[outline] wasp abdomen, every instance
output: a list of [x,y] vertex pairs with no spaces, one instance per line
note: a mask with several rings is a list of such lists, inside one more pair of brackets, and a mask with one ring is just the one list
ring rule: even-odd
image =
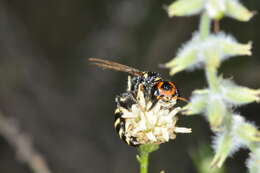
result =
[[131,109],[132,105],[136,103],[136,101],[134,97],[132,92],[126,92],[116,97],[117,108],[115,111],[115,116],[114,127],[120,138],[129,145],[132,146],[138,146],[138,143],[135,137],[131,136],[127,136],[125,127],[125,123],[126,119],[122,117],[123,113],[121,110],[122,109],[127,109],[127,110]]
[[136,142],[136,138],[131,136],[132,137],[127,137],[125,133],[126,133],[125,130],[125,120],[126,119],[122,118],[123,113],[118,109],[116,109],[115,114],[115,116],[114,127],[120,138],[129,145],[131,146],[135,146],[135,147],[139,145],[137,141]]

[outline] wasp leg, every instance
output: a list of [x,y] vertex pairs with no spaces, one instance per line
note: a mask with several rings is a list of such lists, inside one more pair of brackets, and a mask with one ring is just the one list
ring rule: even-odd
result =
[[129,81],[131,85],[131,88],[130,86],[129,91],[133,91],[131,92],[136,93],[138,89],[138,86],[143,82],[143,78],[140,76],[135,76],[130,78],[132,79]]
[[115,102],[116,101],[118,109],[120,107],[126,108],[124,109],[130,110],[132,106],[132,105],[136,103],[136,98],[135,100],[134,96],[132,92],[124,92],[126,93],[122,93],[121,95],[116,96]]
[[152,99],[152,104],[149,109],[149,111],[153,109],[154,107],[158,102],[158,100],[154,99],[153,101]]

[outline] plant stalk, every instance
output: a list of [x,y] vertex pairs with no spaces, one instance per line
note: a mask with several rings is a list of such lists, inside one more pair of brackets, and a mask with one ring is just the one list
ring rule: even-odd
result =
[[205,70],[206,70],[206,75],[208,84],[211,90],[215,92],[218,92],[219,84],[218,86],[217,72],[216,68],[211,66],[207,66]]
[[149,159],[149,157],[150,153],[151,153],[157,150],[158,148],[159,150],[159,145],[155,144],[144,144],[146,145],[141,145],[138,149],[139,154],[137,155],[137,159],[139,163],[140,167],[140,173],[148,173]]
[[208,36],[210,33],[210,29],[211,21],[209,17],[206,13],[205,11],[201,16],[200,20],[199,29],[200,36],[201,40],[203,40],[208,37]]

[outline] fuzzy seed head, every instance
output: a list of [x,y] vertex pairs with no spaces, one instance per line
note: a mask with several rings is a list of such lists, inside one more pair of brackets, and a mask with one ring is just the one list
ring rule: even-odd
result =
[[172,109],[168,108],[175,105],[176,101],[171,103],[170,102],[168,106],[165,102],[159,101],[156,104],[156,105],[151,108],[153,102],[145,100],[145,98],[142,90],[140,86],[137,93],[137,103],[132,105],[131,110],[123,109],[123,114],[122,118],[125,118],[125,136],[130,138],[131,137],[135,138],[139,144],[160,144],[168,141],[171,139],[175,139],[176,137],[175,133],[191,133],[191,128],[180,128],[176,127],[177,119],[176,115],[181,109],[180,107],[176,107]]

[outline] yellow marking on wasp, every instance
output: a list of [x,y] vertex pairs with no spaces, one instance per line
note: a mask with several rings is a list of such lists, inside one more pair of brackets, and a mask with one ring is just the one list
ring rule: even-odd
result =
[[126,141],[129,146],[130,143],[130,138],[126,137],[125,141]]
[[118,133],[120,137],[121,139],[122,137],[124,132],[122,128],[121,128]]
[[114,115],[115,114],[120,113],[121,112],[119,108],[115,109]]
[[131,90],[131,76],[129,74],[128,78],[127,89],[127,91],[129,91]]
[[156,81],[158,81],[162,79],[163,78],[157,77],[153,80]]
[[123,102],[127,99],[125,97],[121,97],[120,100],[121,101]]
[[148,77],[148,73],[146,71],[143,76],[146,78]]
[[115,129],[120,122],[120,118],[117,118],[115,122],[114,123],[114,127]]

